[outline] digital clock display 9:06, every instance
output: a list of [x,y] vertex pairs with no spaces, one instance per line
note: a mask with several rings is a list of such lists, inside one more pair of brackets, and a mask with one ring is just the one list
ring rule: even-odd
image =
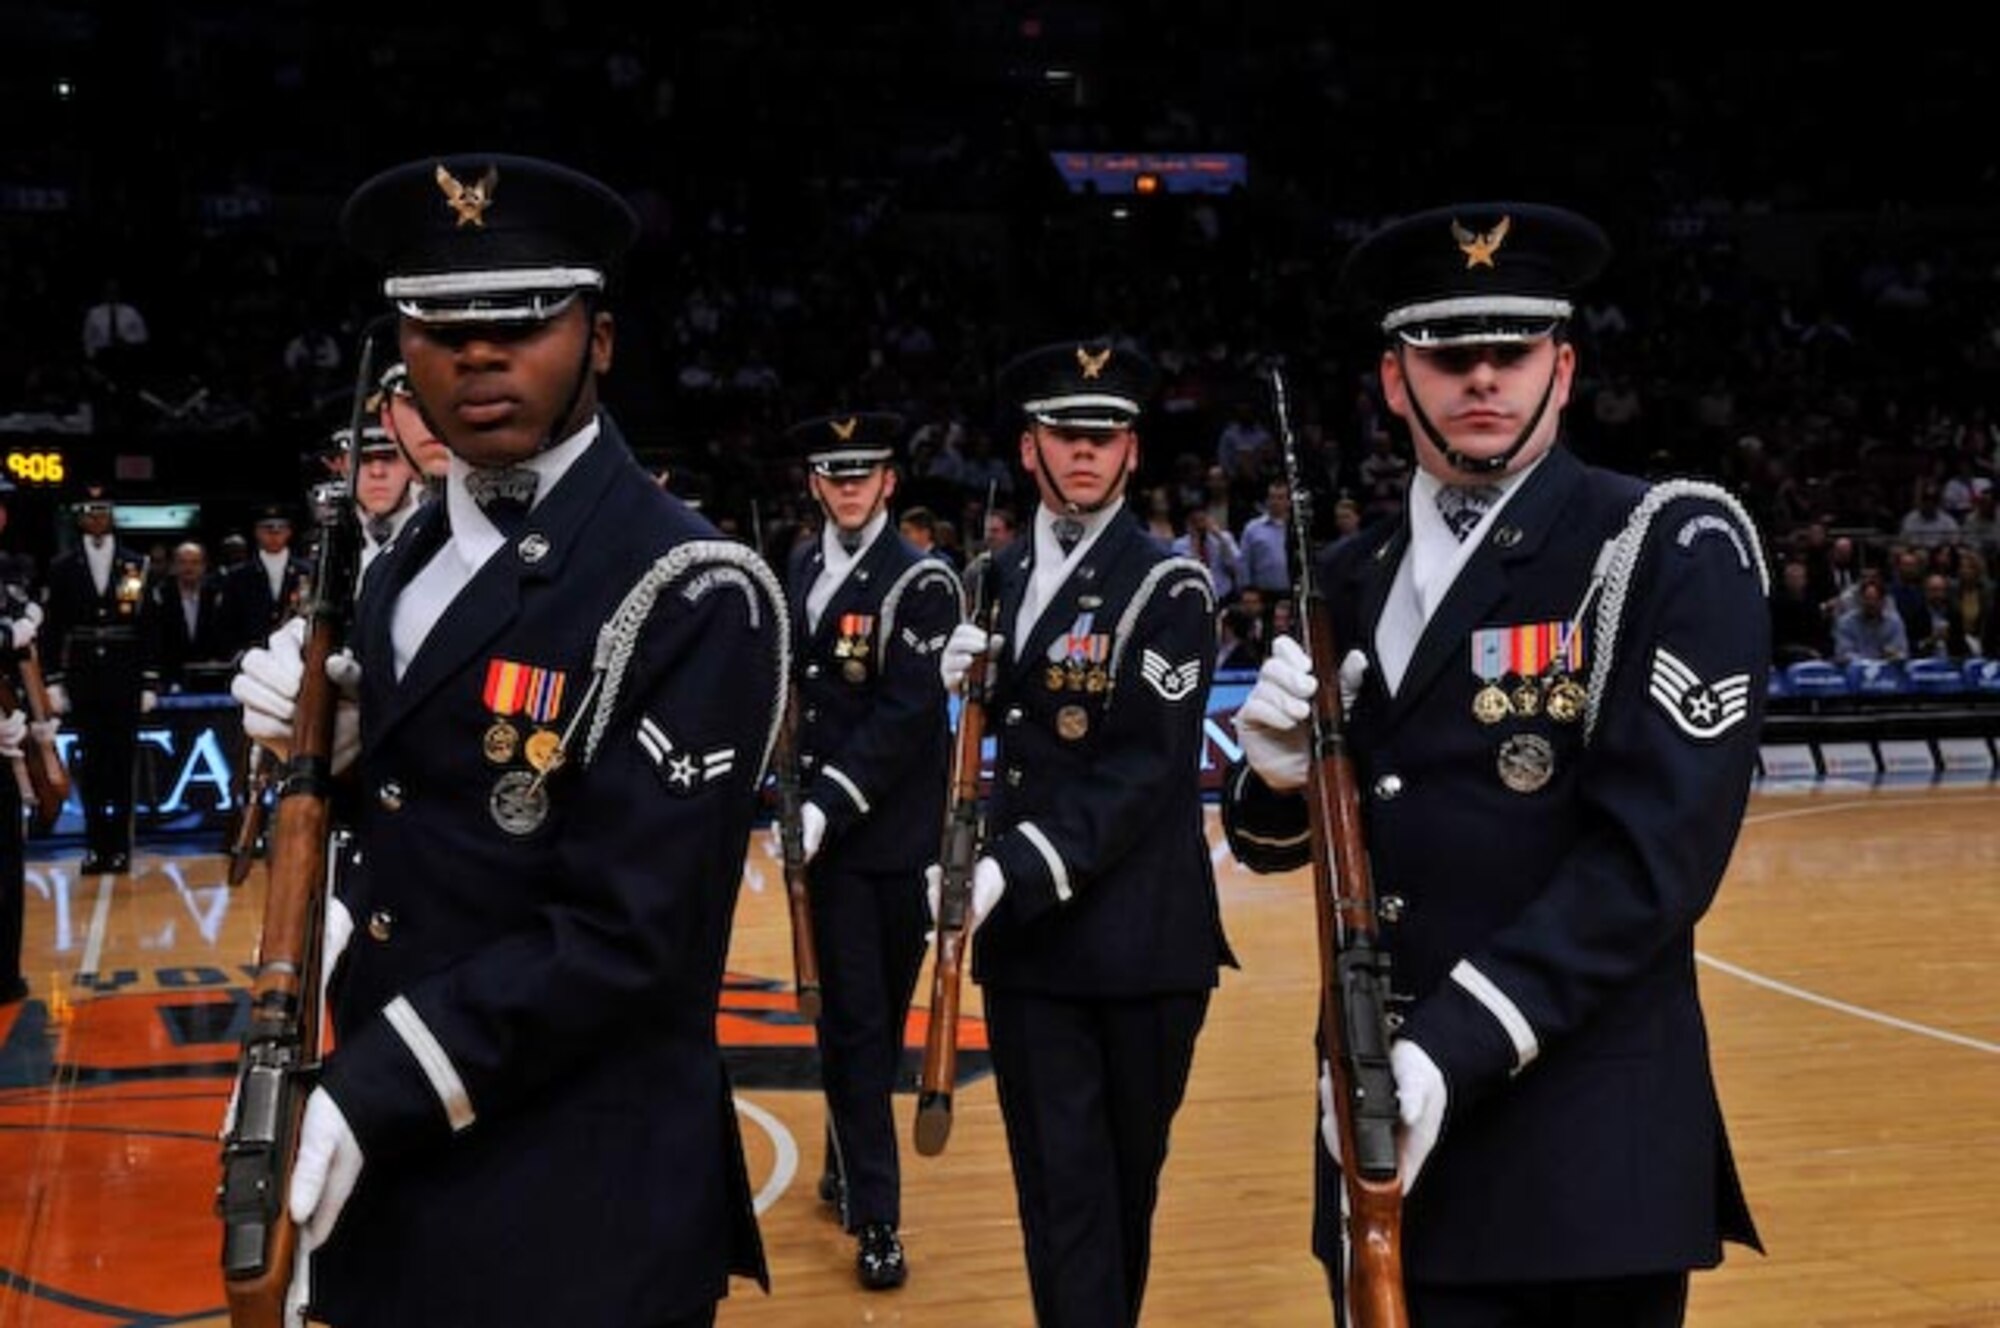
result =
[[43,485],[61,484],[66,478],[66,461],[62,452],[54,450],[8,450],[5,455],[5,474],[16,483]]

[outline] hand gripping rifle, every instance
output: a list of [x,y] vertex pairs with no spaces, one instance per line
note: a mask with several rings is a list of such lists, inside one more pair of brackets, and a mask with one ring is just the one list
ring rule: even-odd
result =
[[801,700],[795,683],[789,688],[774,762],[778,803],[777,820],[784,880],[791,922],[797,1006],[801,1017],[816,1022],[821,1012],[822,996],[806,866],[802,820],[803,784],[798,746],[798,728]]
[[[53,739],[37,732],[51,717],[52,711],[40,663],[37,641],[31,640],[12,662],[13,678],[0,673],[0,711],[23,710],[33,726],[23,746],[23,755],[15,762],[17,779],[21,782],[25,806],[29,809],[34,833],[47,833],[57,823],[71,790],[70,776]],[[4,591],[9,615],[16,617],[29,601],[26,588],[15,579],[19,566],[10,562]]]
[[[300,1238],[286,1205],[305,1100],[318,1067],[323,919],[330,866],[338,859],[332,844],[332,760],[338,691],[325,665],[345,639],[352,615],[360,532],[346,486],[331,486],[319,514],[325,532],[315,577],[304,611],[306,626],[301,687],[296,701],[291,754],[279,782],[267,896],[231,1112],[223,1137],[217,1210],[223,1229],[221,1261],[231,1328],[279,1328]],[[348,454],[348,485],[359,472],[363,409],[372,381],[372,326],[361,343]]]
[[1296,615],[1319,683],[1310,719],[1311,756],[1307,784],[1321,982],[1320,1032],[1330,1073],[1347,1208],[1347,1322],[1355,1328],[1408,1328],[1401,1260],[1401,1189],[1395,1133],[1399,1117],[1389,1050],[1389,957],[1379,948],[1378,905],[1372,884],[1355,771],[1345,735],[1339,680],[1340,664],[1327,605],[1313,581],[1309,494],[1302,480],[1281,370],[1269,370],[1275,414],[1292,501],[1292,533],[1297,572]]
[[[942,1153],[951,1131],[961,987],[966,947],[970,938],[972,877],[985,834],[979,788],[987,704],[990,692],[991,650],[972,658],[962,683],[962,703],[955,736],[940,859],[940,885],[931,999],[914,1132],[916,1151],[930,1157]],[[968,576],[974,578],[971,620],[984,628],[990,641],[998,620],[998,596],[989,594],[994,569],[990,554]]]

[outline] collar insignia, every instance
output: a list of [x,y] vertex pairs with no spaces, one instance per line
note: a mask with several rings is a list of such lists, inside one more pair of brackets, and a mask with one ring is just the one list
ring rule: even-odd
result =
[[1495,267],[1494,256],[1502,245],[1511,227],[1511,217],[1503,217],[1492,229],[1482,234],[1474,232],[1455,220],[1452,224],[1452,235],[1459,249],[1465,256],[1467,270],[1483,266],[1489,268]]
[[1108,347],[1093,356],[1085,347],[1079,346],[1076,350],[1076,358],[1084,380],[1094,380],[1099,377],[1112,354],[1112,348]]
[[436,181],[447,203],[457,216],[460,228],[468,225],[483,228],[485,211],[491,206],[498,179],[497,167],[490,165],[478,182],[470,186],[463,185],[440,162],[436,170]]
[[830,421],[830,427],[832,431],[840,441],[846,442],[851,440],[858,426],[858,417],[851,417],[843,421]]

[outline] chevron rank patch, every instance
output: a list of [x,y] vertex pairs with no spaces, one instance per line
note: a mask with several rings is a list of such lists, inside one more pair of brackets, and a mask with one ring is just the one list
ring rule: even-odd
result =
[[1687,663],[1662,646],[1655,648],[1650,677],[1650,695],[1681,731],[1696,741],[1712,741],[1746,719],[1749,707],[1750,676],[1747,672],[1733,674],[1713,682],[1703,679]]
[[649,715],[641,715],[637,731],[637,741],[669,791],[678,796],[691,796],[710,783],[725,777],[733,770],[736,749],[727,747],[698,751],[681,746]]
[[1140,664],[1143,679],[1168,703],[1178,703],[1194,693],[1200,682],[1200,662],[1198,658],[1176,665],[1149,647],[1142,651]]
[[941,650],[948,640],[948,634],[937,634],[927,639],[920,636],[907,625],[900,629],[899,635],[909,650],[920,657],[933,654]]

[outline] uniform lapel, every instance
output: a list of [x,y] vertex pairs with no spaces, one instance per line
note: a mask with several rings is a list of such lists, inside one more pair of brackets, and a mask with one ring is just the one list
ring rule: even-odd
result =
[[[1057,637],[1066,635],[1080,613],[1100,613],[1100,603],[1115,565],[1141,535],[1137,518],[1126,508],[1118,513],[1050,597],[1014,664],[1020,670],[1045,663],[1049,646]],[[1109,635],[1114,624],[1097,621],[1091,630]]]
[[1506,599],[1516,569],[1535,556],[1557,524],[1561,512],[1581,474],[1580,465],[1564,451],[1556,450],[1530,475],[1484,535],[1482,546],[1467,562],[1423,632],[1415,648],[1394,702],[1396,711],[1402,712],[1424,694],[1453,660],[1464,662],[1473,629],[1490,623],[1493,610]]
[[[365,746],[372,749],[443,684],[462,673],[517,620],[524,587],[556,578],[573,549],[592,534],[615,539],[615,533],[589,530],[587,521],[610,482],[631,463],[621,436],[606,417],[599,437],[571,467],[547,498],[533,510],[522,530],[483,565],[448,608],[398,681],[389,666],[370,671],[387,693],[376,693],[384,720],[364,735]],[[388,631],[394,595],[373,595],[367,641],[385,663],[392,658]],[[412,557],[393,566],[398,591],[421,565],[414,557],[418,546],[435,548],[436,535],[407,541]]]

